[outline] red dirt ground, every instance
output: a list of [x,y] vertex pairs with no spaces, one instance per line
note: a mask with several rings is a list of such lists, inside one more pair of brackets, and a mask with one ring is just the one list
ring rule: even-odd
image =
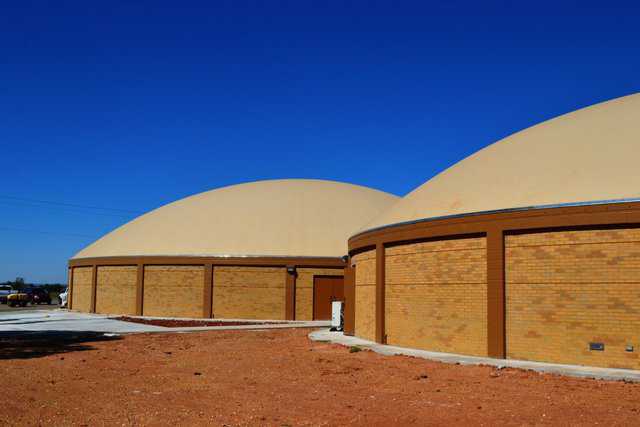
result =
[[586,424],[637,425],[640,408],[640,385],[570,378],[511,369],[497,370],[490,367],[449,365],[406,357],[385,357],[366,351],[350,353],[348,348],[308,340],[306,329],[257,331],[217,331],[175,334],[145,334],[111,338],[75,335],[58,337],[54,348],[46,337],[0,336],[0,370],[3,398],[0,425],[173,425],[257,425],[290,426],[315,425],[582,425]]
[[158,326],[169,327],[196,327],[219,326],[237,326],[254,325],[275,324],[284,323],[282,322],[263,322],[241,321],[231,321],[187,320],[163,319],[152,319],[134,318],[126,316],[119,317],[116,317],[115,320],[124,321],[135,323]]

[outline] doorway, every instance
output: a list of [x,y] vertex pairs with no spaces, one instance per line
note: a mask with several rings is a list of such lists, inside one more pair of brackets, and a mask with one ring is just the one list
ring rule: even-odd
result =
[[314,289],[313,306],[313,320],[330,320],[332,307],[331,306],[333,301],[344,301],[344,276],[314,276],[313,289]]

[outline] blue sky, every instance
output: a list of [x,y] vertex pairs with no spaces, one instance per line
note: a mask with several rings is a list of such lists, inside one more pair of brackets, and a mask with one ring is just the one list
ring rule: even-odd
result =
[[138,214],[188,195],[230,184],[260,179],[302,177],[347,181],[403,195],[448,166],[483,147],[522,128],[590,104],[633,93],[640,89],[640,11],[634,3],[542,2],[278,2],[50,1],[25,1],[0,6],[0,150],[0,281],[22,276],[31,282],[66,281],[66,259],[90,242]]

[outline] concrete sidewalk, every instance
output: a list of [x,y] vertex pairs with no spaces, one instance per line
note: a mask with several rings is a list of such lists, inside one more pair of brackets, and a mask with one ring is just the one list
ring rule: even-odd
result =
[[346,346],[355,346],[373,351],[380,354],[389,356],[394,355],[403,355],[451,364],[470,365],[488,365],[500,368],[507,367],[576,377],[609,380],[620,380],[636,382],[640,382],[640,371],[634,370],[606,368],[579,366],[506,359],[498,359],[483,357],[478,357],[428,351],[384,345],[355,337],[345,335],[341,332],[331,332],[326,329],[311,332],[308,337],[314,341],[329,342]]
[[[43,310],[24,312],[17,311],[9,312],[0,313],[0,333],[22,331],[28,332],[41,331],[80,331],[124,334],[133,333],[147,333],[151,332],[158,333],[189,332],[213,330],[244,330],[321,327],[328,326],[328,322],[323,321],[301,322],[286,322],[274,324],[243,325],[231,326],[174,327],[164,327],[116,320],[112,317],[104,315],[73,312],[65,310]],[[233,319],[214,319],[222,321],[230,321]],[[185,320],[208,320],[206,319],[181,319]]]
[[18,331],[33,332],[49,331],[53,332],[62,331],[84,331],[89,332],[120,333],[161,332],[168,328],[118,321],[110,319],[106,316],[69,312],[65,310],[43,310],[41,311],[19,312],[3,312],[0,316],[0,332],[14,332]]

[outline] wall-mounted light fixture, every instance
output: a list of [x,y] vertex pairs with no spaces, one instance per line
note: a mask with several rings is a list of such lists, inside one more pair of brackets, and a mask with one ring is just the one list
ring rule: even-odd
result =
[[287,273],[293,275],[297,274],[296,273],[296,267],[287,267]]

